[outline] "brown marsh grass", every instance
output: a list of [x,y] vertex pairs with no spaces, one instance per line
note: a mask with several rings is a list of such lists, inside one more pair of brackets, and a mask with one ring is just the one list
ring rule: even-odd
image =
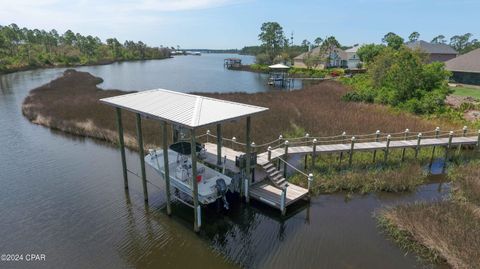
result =
[[455,167],[449,174],[453,181],[452,196],[449,200],[427,203],[419,203],[403,205],[383,210],[379,216],[380,224],[394,240],[407,250],[417,252],[421,256],[432,261],[445,261],[454,268],[479,268],[480,264],[480,216],[479,212],[480,182],[480,164],[477,160],[468,164]]
[[[345,131],[349,134],[373,133],[377,129],[387,132],[398,132],[408,128],[412,130],[433,130],[438,123],[433,123],[407,113],[395,112],[384,106],[341,101],[341,97],[349,90],[341,84],[334,81],[326,81],[315,85],[308,86],[302,90],[288,92],[284,91],[275,91],[251,94],[243,93],[211,93],[202,95],[228,100],[263,106],[270,108],[270,110],[252,118],[252,140],[259,144],[275,139],[280,134],[288,132],[301,128],[313,135],[321,136],[336,135]],[[128,93],[120,90],[104,90],[95,86],[103,80],[88,73],[71,70],[66,70],[63,76],[31,91],[30,95],[24,100],[22,110],[24,115],[33,122],[52,128],[79,135],[92,137],[116,143],[117,139],[114,109],[99,102],[100,98],[108,97]],[[158,145],[161,140],[159,123],[144,119],[143,131],[146,148]],[[134,114],[124,111],[123,118],[127,146],[134,148],[136,144],[136,135]],[[243,141],[245,134],[245,120],[237,123],[229,123],[224,125],[223,134],[225,138],[237,137],[238,141]],[[197,132],[202,133],[207,131],[203,129]],[[216,127],[212,126],[212,134]],[[444,124],[445,128],[451,127]]]

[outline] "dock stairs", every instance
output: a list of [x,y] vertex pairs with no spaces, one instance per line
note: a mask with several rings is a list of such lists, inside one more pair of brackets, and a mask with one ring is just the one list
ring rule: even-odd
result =
[[261,166],[265,171],[267,174],[267,178],[271,181],[273,185],[279,188],[284,188],[287,183],[286,179],[283,177],[282,172],[277,169],[273,163],[269,162]]
[[283,176],[283,172],[278,170],[273,163],[269,162],[263,164],[261,167],[265,170],[268,180],[263,180],[256,183],[251,186],[249,192],[252,198],[275,208],[280,209],[282,215],[285,215],[287,207],[299,200],[308,196],[309,192],[307,189],[288,182]]

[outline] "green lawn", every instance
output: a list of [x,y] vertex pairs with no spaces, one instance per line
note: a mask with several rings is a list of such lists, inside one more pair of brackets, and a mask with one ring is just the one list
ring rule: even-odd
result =
[[480,99],[480,89],[469,88],[465,87],[456,87],[451,89],[455,90],[454,91],[453,95],[464,96],[470,96],[475,98]]

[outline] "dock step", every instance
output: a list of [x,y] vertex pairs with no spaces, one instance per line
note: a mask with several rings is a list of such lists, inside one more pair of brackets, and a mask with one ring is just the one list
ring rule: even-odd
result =
[[274,164],[270,162],[269,162],[261,166],[266,171],[267,177],[275,187],[282,189],[285,185],[287,181],[283,176],[282,172],[278,170]]

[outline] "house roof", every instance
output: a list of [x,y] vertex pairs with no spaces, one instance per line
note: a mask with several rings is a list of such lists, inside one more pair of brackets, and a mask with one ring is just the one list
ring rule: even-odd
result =
[[100,99],[100,102],[137,113],[149,118],[157,120],[162,120],[191,129],[217,123],[229,121],[268,110],[268,108],[239,103],[217,99],[195,95],[160,89],[144,91],[117,96],[108,98]]
[[353,46],[352,48],[345,50],[345,52],[350,53],[356,53],[361,46],[362,45],[356,45],[358,46]]
[[418,40],[418,41],[411,42],[407,42],[405,45],[410,48],[413,49],[420,49],[430,54],[458,54],[458,52],[448,45],[444,44],[442,44],[430,43],[422,40]]
[[[320,52],[320,47],[316,47],[311,50],[312,51],[306,52],[305,52],[295,57],[294,56],[294,60],[303,60],[307,54],[308,55],[309,53],[314,54],[319,54]],[[342,60],[343,59],[347,59],[348,56],[347,55],[345,51],[339,48],[335,48],[335,49]]]
[[461,55],[446,62],[445,65],[447,70],[465,72],[480,73],[480,48],[479,48],[463,55]]

